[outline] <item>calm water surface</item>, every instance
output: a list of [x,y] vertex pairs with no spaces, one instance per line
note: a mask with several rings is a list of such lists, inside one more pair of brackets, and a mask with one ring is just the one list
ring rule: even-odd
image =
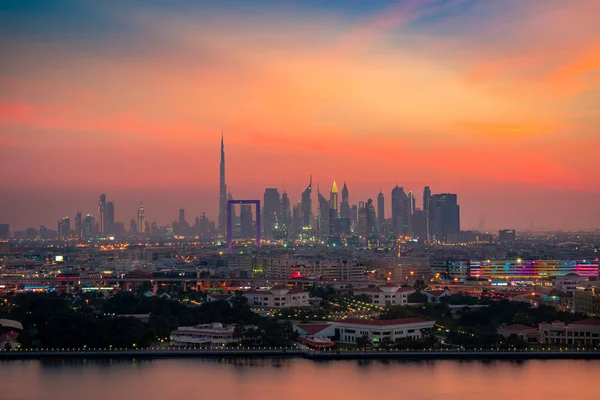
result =
[[505,361],[480,362],[442,361],[413,362],[403,361],[340,361],[318,362],[302,359],[238,359],[234,360],[180,359],[162,359],[158,360],[44,360],[0,361],[0,400],[81,399],[87,400],[114,399],[174,400],[183,399],[297,400],[316,399],[442,399],[480,400],[507,399],[600,399],[596,381],[600,367],[600,361],[585,361],[573,360],[509,362]]

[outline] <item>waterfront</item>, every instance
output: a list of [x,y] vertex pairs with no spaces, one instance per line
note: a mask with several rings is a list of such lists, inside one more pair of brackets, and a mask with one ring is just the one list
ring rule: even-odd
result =
[[0,361],[0,388],[3,400],[69,399],[83,397],[87,400],[136,398],[170,400],[201,398],[260,400],[278,399],[293,400],[316,396],[329,399],[364,399],[368,398],[389,399],[478,399],[484,396],[489,400],[510,398],[530,400],[552,398],[568,399],[593,398],[596,393],[593,383],[600,361],[568,360],[492,361],[413,361],[375,360],[318,362],[297,358],[293,359],[207,359],[105,360],[61,359]]

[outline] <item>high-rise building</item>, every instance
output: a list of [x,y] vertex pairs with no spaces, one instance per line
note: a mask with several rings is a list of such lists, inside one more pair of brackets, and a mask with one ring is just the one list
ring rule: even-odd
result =
[[[231,212],[231,220],[233,225],[236,226],[239,224],[238,218],[235,207],[232,207]],[[233,197],[230,191],[227,195],[227,199],[228,201],[233,200]]]
[[349,192],[345,181],[344,184],[342,191],[342,195],[340,207],[340,214],[341,218],[346,218],[351,219],[350,207],[349,200]]
[[294,206],[292,210],[293,231],[296,235],[301,232],[303,225],[302,204],[299,200]]
[[302,227],[308,229],[312,229],[312,201],[311,197],[312,189],[312,175],[310,178],[309,184],[306,188],[302,193],[301,197],[301,201],[302,207],[301,206],[302,214]]
[[384,196],[381,190],[380,191],[377,198],[377,217],[380,229],[381,228],[383,228],[385,223],[385,207]]
[[416,208],[412,217],[412,223],[413,235],[417,237],[422,241],[426,240],[426,231],[427,233],[426,224],[426,220],[424,211],[418,208]]
[[225,178],[225,163],[224,140],[223,132],[222,131],[221,146],[220,171],[220,185],[219,210],[218,225],[219,233],[223,235],[226,233],[227,225],[227,188]]
[[330,203],[320,192],[318,187],[318,221],[317,228],[318,226],[318,231],[322,238],[329,236],[330,218],[330,213],[331,207]]
[[252,220],[252,205],[248,204],[242,204],[240,207],[240,226],[241,234],[243,238],[250,238],[255,236]]
[[75,235],[76,237],[81,239],[83,236],[83,223],[82,214],[81,212],[77,212],[75,220]]
[[457,194],[443,193],[441,194],[437,194],[432,196],[430,205],[432,217],[432,234],[436,240],[445,240],[448,234],[460,233],[460,209],[457,200]]
[[392,191],[391,196],[392,225],[392,231],[398,236],[405,235],[407,232],[407,227],[405,224],[406,217],[405,215],[407,199],[403,188],[397,185]]
[[290,202],[286,191],[284,190],[281,197],[281,204],[282,224],[285,235],[288,236],[291,230],[292,224],[292,215],[291,211]]
[[506,243],[515,242],[516,240],[516,233],[514,229],[505,229],[499,231],[499,242],[502,243]]
[[356,231],[357,230],[358,220],[358,207],[355,203],[355,205],[352,205],[350,212],[351,229],[352,231]]
[[115,233],[114,228],[115,221],[115,217],[114,202],[109,202],[106,204],[105,225],[105,232],[103,233],[113,234]]
[[60,221],[58,221],[58,234],[60,239],[64,240],[68,240],[70,237],[70,219],[69,217],[65,217]]
[[82,238],[85,239],[89,239],[93,237],[95,224],[93,215],[87,214],[82,223]]
[[366,231],[368,236],[375,235],[379,233],[379,228],[377,219],[377,215],[375,209],[372,199],[368,199],[366,206]]
[[416,206],[416,200],[414,195],[412,191],[409,191],[406,196],[405,210],[404,214],[405,218],[404,223],[405,229],[407,234],[414,234],[413,223],[413,217]]
[[335,181],[334,179],[330,192],[330,210],[334,210],[334,214],[337,219],[339,207],[338,196],[338,189]]
[[359,200],[357,210],[357,215],[356,232],[358,235],[365,236],[367,233],[367,212],[365,202]]
[[414,213],[414,211],[416,207],[416,202],[415,197],[412,191],[409,191],[407,194],[408,203],[409,209],[408,208],[409,215],[415,214]]
[[129,228],[129,232],[130,234],[139,232],[138,231],[137,224],[135,219],[131,219]]
[[10,225],[8,224],[0,224],[0,239],[9,239],[10,237]]
[[281,221],[281,206],[280,195],[277,188],[267,188],[264,194],[263,212],[262,214],[264,239],[273,239],[275,229],[278,228]]
[[429,186],[425,186],[423,193],[423,210],[425,221],[425,236],[427,240],[431,239],[431,226],[430,209],[431,195],[431,191]]
[[146,231],[145,210],[143,206],[143,201],[140,205],[138,209],[137,220],[137,225],[138,233],[144,234],[147,232]]
[[100,195],[99,206],[99,233],[101,234],[105,233],[105,232],[106,224],[105,226],[106,218],[106,197],[105,193]]

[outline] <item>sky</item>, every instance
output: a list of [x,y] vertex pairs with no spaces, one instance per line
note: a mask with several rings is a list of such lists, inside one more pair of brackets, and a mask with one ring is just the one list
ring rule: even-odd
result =
[[600,23],[600,0],[345,0],[162,1],[2,0],[0,8],[0,222],[10,223],[12,231],[42,224],[55,228],[57,219],[80,212],[96,214],[100,192],[115,202],[116,219],[127,222],[134,217],[139,203],[143,200],[147,218],[162,224],[175,220],[179,208],[185,208],[188,222],[205,210],[209,218],[217,218],[221,128],[225,135],[228,186],[234,198],[262,198],[265,187],[285,189],[294,204],[311,176],[325,193],[334,181],[348,183],[351,204],[385,193],[388,213],[391,189],[397,184],[421,197],[425,184],[435,193],[458,193],[463,228],[600,229]]

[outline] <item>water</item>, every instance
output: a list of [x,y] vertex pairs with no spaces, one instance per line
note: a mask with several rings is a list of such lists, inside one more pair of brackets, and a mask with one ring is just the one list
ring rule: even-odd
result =
[[42,360],[0,361],[0,400],[71,399],[98,400],[113,399],[174,400],[185,399],[294,400],[318,399],[408,399],[515,400],[599,398],[596,380],[600,366],[600,361],[568,360],[536,360],[519,362],[497,361],[486,362],[476,361],[337,361],[317,362],[299,358],[295,359],[169,359],[147,360]]

